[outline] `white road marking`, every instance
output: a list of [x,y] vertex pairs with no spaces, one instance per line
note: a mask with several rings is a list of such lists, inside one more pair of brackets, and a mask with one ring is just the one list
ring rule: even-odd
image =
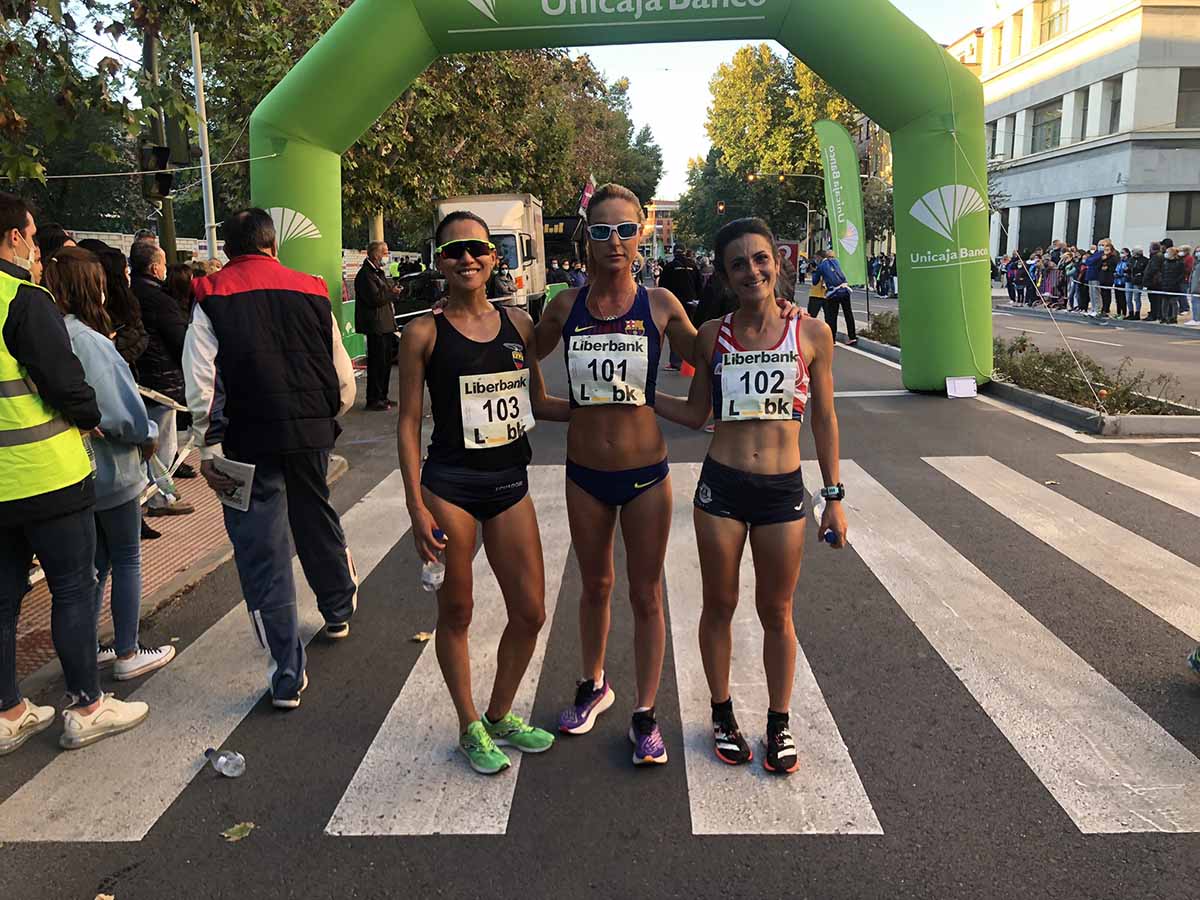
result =
[[674,513],[666,565],[666,581],[676,676],[678,687],[693,834],[883,834],[882,829],[801,646],[798,650],[792,701],[794,732],[801,760],[800,771],[784,780],[762,769],[760,740],[768,695],[762,664],[762,631],[755,609],[754,572],[749,543],[742,558],[738,609],[733,622],[733,697],[744,735],[754,748],[755,760],[737,768],[718,761],[712,749],[711,700],[696,638],[702,603],[702,586],[693,525],[692,500],[701,466],[697,464],[673,465]]
[[1047,334],[1043,331],[1039,331],[1023,327],[1009,326],[1006,325],[1002,327],[1008,330],[1041,335]]
[[[62,753],[0,806],[0,841],[139,842],[205,765],[204,748],[220,746],[267,691],[267,655],[255,643],[245,607],[239,604],[184,650],[172,664],[149,678],[129,699],[147,701],[152,712],[138,729],[77,752]],[[399,471],[388,476],[341,518],[361,582],[410,528]],[[307,642],[324,624],[297,558],[293,558],[302,639]]]
[[902,389],[896,390],[863,390],[839,391],[835,392],[835,398],[842,399],[871,398],[896,397],[905,397],[918,396],[912,392]]
[[[1200,830],[1200,761],[855,463],[842,462],[852,546],[1079,829],[1084,833],[1189,832]],[[818,477],[816,463],[805,463],[805,479]],[[1095,539],[1073,531],[1069,541],[1080,543]],[[1109,533],[1107,547],[1121,538]]]
[[[512,768],[491,778],[474,773],[457,750],[458,724],[431,642],[422,652],[325,829],[327,834],[346,836],[375,835],[505,834],[522,763],[521,752],[507,748]],[[540,533],[554,537],[544,543],[546,583],[546,620],[528,668],[518,690],[513,710],[528,721],[545,657],[546,642],[551,630],[569,546],[565,501],[565,467],[559,466],[529,468],[531,494],[538,512]],[[503,598],[484,551],[477,552],[473,568],[475,605],[472,623],[472,682],[481,713],[497,670],[495,644],[508,621]],[[552,748],[547,755],[561,754],[561,748]]]
[[853,347],[843,343],[836,343],[835,345],[838,349],[843,350],[857,354],[884,365],[899,370],[903,367],[900,364],[867,352],[856,347]]
[[1122,344],[1067,335],[1066,336],[1067,340],[1077,341],[1082,342],[1113,347],[1122,347]]
[[1195,589],[1200,583],[1200,568],[1035,481],[988,457],[944,457],[925,460],[934,468],[1076,564],[1095,575],[1196,642],[1200,640],[1200,602]]
[[1075,454],[1060,454],[1061,458],[1118,483],[1131,488],[1200,518],[1200,480],[1181,474],[1174,470],[1123,452]]
[[996,316],[1011,317],[1015,317],[1015,314],[996,310],[993,310],[993,315]]

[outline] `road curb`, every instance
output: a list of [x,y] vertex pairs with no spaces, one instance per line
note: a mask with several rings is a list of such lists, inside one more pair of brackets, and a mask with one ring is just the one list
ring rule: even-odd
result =
[[[196,587],[209,575],[233,557],[232,545],[227,544],[212,551],[142,600],[140,622],[146,621],[175,600]],[[29,696],[40,697],[45,695],[61,677],[62,671],[60,662],[55,658],[21,680],[22,693]],[[332,485],[348,472],[349,464],[345,457],[337,454],[331,454],[327,478],[327,483]],[[97,635],[102,641],[113,636],[111,625]]]
[[1011,384],[993,381],[979,388],[982,392],[1029,410],[1082,432],[1103,436],[1130,436],[1151,437],[1200,436],[1200,415],[1115,415],[1105,416],[1091,409]]
[[893,362],[901,363],[901,349],[896,347],[859,336],[855,346],[859,349]]

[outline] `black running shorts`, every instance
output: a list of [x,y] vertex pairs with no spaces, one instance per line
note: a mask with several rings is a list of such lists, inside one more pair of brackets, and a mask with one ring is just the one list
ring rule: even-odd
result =
[[527,468],[523,466],[493,472],[446,465],[427,460],[421,472],[421,485],[441,499],[463,509],[480,522],[496,517],[521,501],[528,492]]
[[803,520],[806,516],[806,496],[801,471],[776,475],[765,475],[750,473],[725,466],[708,457],[704,462],[694,500],[694,507],[710,515],[738,520],[752,527],[770,525]]

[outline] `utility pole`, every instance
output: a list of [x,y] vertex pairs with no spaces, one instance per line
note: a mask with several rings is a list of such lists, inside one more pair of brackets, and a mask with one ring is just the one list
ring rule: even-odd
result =
[[384,233],[384,216],[382,211],[378,211],[373,214],[369,223],[369,240],[372,242],[385,240]]
[[207,250],[208,259],[217,259],[217,224],[215,218],[215,210],[206,108],[199,36],[193,26],[189,26],[190,32],[195,85],[196,109],[199,121],[198,133],[201,152],[201,176]]
[[[177,262],[175,224],[173,206],[173,202],[169,197],[161,200],[161,231],[159,243],[165,254],[168,264]],[[144,38],[143,51],[143,62],[145,71],[156,88],[159,83],[159,45],[156,35],[147,30]],[[164,147],[167,143],[163,110],[158,108],[154,128],[154,137],[157,144]]]

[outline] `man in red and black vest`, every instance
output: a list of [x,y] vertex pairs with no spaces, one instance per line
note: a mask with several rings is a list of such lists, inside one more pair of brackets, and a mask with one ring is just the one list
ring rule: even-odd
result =
[[220,471],[213,459],[219,457],[255,465],[248,511],[223,507],[243,591],[258,640],[272,654],[269,675],[274,706],[286,709],[298,708],[306,680],[304,643],[300,636],[288,535],[289,527],[303,570],[326,622],[324,633],[330,640],[347,637],[357,598],[356,580],[339,517],[331,505],[326,478],[329,456],[341,429],[336,419],[352,407],[355,391],[353,374],[323,279],[283,267],[277,259],[276,231],[270,215],[259,208],[234,213],[223,225],[227,266],[192,283],[196,302],[183,351],[188,401],[201,454],[201,473],[218,494],[234,490],[238,483]]

